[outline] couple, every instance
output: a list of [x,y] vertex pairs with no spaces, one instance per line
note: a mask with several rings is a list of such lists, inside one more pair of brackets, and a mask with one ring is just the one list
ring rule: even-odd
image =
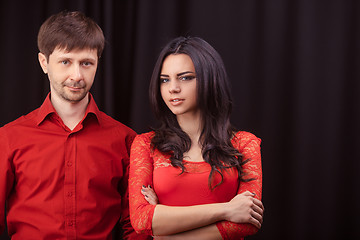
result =
[[111,118],[99,110],[89,91],[93,83],[98,63],[104,47],[104,37],[101,29],[94,21],[79,12],[62,12],[48,18],[41,27],[38,34],[39,62],[50,83],[50,92],[40,108],[0,128],[0,231],[4,229],[4,207],[6,201],[8,230],[12,239],[112,239],[111,233],[117,222],[121,225],[124,239],[177,239],[238,239],[256,232],[262,226],[263,206],[260,200],[262,179],[260,152],[260,140],[250,133],[234,130],[230,124],[231,102],[229,84],[221,57],[210,45],[200,38],[177,38],[168,43],[162,51],[155,66],[150,85],[150,102],[162,126],[151,132],[136,136],[134,131]]

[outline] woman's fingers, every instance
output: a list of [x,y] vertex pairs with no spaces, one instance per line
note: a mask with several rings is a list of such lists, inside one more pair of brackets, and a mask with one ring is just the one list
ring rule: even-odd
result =
[[257,227],[260,228],[262,224],[263,220],[264,207],[261,201],[255,198],[252,198],[254,205],[253,203],[252,207],[251,207],[253,211],[250,213],[252,217],[251,222],[253,224]]
[[143,186],[141,190],[141,193],[144,195],[145,199],[146,200],[147,200],[149,204],[154,205],[156,205],[158,203],[158,199],[156,194],[154,190],[150,187],[152,186],[145,187],[147,186]]
[[258,213],[259,212],[253,211],[251,211],[250,214],[252,217],[253,218],[259,222],[261,225],[263,221],[263,215]]
[[[260,216],[261,220],[259,220],[255,217],[252,215],[253,216],[249,219],[249,223],[253,224],[255,226],[260,229],[261,228],[262,220],[262,216],[261,218]],[[258,213],[252,213],[255,215]]]
[[231,201],[227,203],[227,215],[225,218],[226,220],[237,223],[250,223],[259,228],[260,228],[263,221],[263,217],[264,209],[263,205],[261,201],[255,198],[256,194],[246,191],[234,197]]
[[256,194],[249,191],[247,191],[243,193],[240,194],[247,197],[250,197],[251,200],[252,198],[253,204],[251,207],[255,212],[262,216],[263,216],[264,208],[263,204],[259,199],[255,198]]
[[256,212],[262,215],[263,215],[264,209],[263,205],[262,205],[261,201],[258,200],[254,198],[253,200],[254,204],[253,203],[252,209]]
[[261,201],[255,198],[253,198],[254,204],[258,206],[259,207],[264,211],[264,207]]
[[152,205],[156,205],[157,203],[155,199],[153,197],[145,196],[145,198],[148,202],[148,203]]
[[246,191],[238,195],[248,196],[252,196],[252,197],[256,195],[256,194],[249,191]]

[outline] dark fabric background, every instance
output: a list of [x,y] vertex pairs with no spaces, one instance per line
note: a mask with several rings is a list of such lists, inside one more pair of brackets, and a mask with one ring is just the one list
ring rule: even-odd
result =
[[222,0],[108,0],[6,1],[1,1],[0,42],[1,61],[0,66],[0,126],[36,108],[41,104],[49,90],[48,82],[37,61],[36,36],[41,23],[50,15],[64,9],[82,11],[94,19],[103,29],[107,42],[92,91],[96,101],[102,110],[140,133],[147,131],[149,126],[156,124],[148,105],[147,91],[152,69],[160,49],[169,39],[179,35],[201,36],[215,47],[223,57],[231,80],[234,99],[233,124],[240,129],[252,132],[262,139],[263,183],[263,199],[266,209],[263,226],[259,233],[249,239],[355,239],[360,237],[360,179],[359,129],[360,115],[360,0],[236,0],[232,1]]

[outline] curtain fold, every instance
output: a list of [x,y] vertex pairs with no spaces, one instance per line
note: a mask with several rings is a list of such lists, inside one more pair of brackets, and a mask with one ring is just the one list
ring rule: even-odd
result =
[[[181,35],[200,36],[216,48],[223,58],[231,81],[234,101],[232,121],[237,128],[252,132],[262,139],[262,154],[264,178],[263,198],[265,209],[264,224],[259,233],[248,239],[353,239],[360,236],[360,209],[357,205],[360,200],[359,186],[360,156],[357,148],[360,144],[360,82],[360,2],[356,0],[332,0],[324,1],[302,0],[251,0],[214,1],[204,0],[121,0],[88,1],[82,0],[35,1],[0,1],[1,30],[0,47],[2,55],[0,65],[0,122],[1,126],[39,107],[49,90],[48,81],[38,64],[36,38],[39,27],[47,17],[62,10],[80,10],[95,20],[105,32],[106,44],[92,90],[95,99],[102,110],[140,133],[147,131],[157,123],[152,114],[148,102],[148,86],[157,55],[169,39]],[[8,239],[4,233],[0,240]]]

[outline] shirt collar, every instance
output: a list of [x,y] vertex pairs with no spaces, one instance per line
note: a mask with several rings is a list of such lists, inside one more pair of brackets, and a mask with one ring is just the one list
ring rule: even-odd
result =
[[[51,102],[50,97],[51,93],[49,93],[41,106],[40,106],[38,114],[36,120],[37,125],[40,125],[48,116],[53,114],[57,114]],[[99,110],[91,93],[89,93],[89,103],[86,110],[85,115],[83,120],[87,118],[89,115],[93,115],[101,126],[100,110]]]

